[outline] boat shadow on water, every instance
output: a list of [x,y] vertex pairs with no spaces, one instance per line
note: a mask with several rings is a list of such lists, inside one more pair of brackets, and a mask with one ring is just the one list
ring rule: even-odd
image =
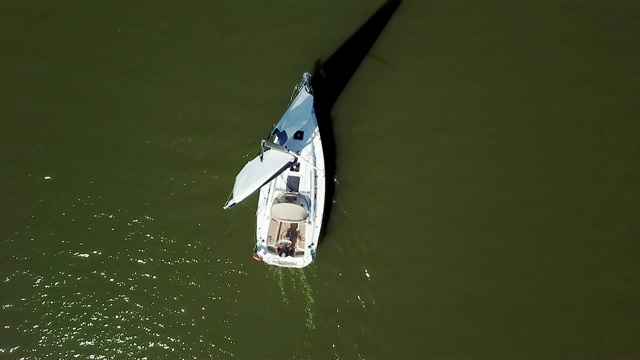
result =
[[400,4],[403,0],[389,0],[384,4],[323,63],[320,59],[316,62],[311,81],[311,85],[314,90],[315,101],[314,106],[320,132],[322,137],[325,162],[326,188],[325,207],[319,242],[321,244],[328,231],[328,224],[331,213],[335,191],[336,161],[336,147],[331,115],[331,110],[337,100],[360,65],[367,55]]

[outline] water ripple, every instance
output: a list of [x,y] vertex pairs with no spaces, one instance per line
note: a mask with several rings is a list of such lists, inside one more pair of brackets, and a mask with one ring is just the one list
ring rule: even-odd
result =
[[[86,199],[79,199],[71,208],[61,213],[67,223],[72,226],[68,233],[34,235],[37,244],[57,244],[27,251],[17,258],[13,273],[4,276],[2,282],[15,290],[12,296],[3,297],[0,312],[5,330],[23,335],[14,339],[5,339],[0,344],[0,353],[27,358],[39,358],[45,354],[50,358],[126,359],[163,358],[197,359],[233,356],[234,341],[227,333],[239,312],[233,311],[239,291],[232,278],[247,274],[229,259],[201,256],[207,249],[202,244],[168,235],[160,224],[149,215],[133,216],[125,212],[113,213],[100,211],[88,217],[76,208],[98,207]],[[29,235],[16,234],[15,239]]]

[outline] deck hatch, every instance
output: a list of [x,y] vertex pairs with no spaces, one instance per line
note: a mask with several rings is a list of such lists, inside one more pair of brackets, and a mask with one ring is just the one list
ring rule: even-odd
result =
[[295,176],[288,176],[287,179],[287,192],[299,192],[300,178],[301,177]]

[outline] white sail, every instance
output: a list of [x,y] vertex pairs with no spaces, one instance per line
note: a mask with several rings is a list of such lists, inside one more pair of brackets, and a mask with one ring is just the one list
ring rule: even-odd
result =
[[259,189],[265,184],[288,168],[294,162],[296,158],[292,155],[275,150],[269,150],[264,152],[262,159],[258,156],[247,163],[236,177],[231,199],[229,199],[223,208],[228,209],[249,196]]
[[309,122],[313,122],[315,125],[314,98],[306,86],[302,86],[296,97],[275,127],[273,132],[278,138],[278,144],[283,145],[287,140],[291,139],[296,132],[306,126]]

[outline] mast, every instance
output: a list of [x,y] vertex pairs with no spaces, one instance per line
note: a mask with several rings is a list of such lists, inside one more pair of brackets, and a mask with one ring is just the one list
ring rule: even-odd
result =
[[264,153],[265,149],[269,148],[272,149],[291,155],[297,158],[301,155],[300,154],[285,147],[277,144],[267,139],[262,139],[261,142],[261,154]]
[[266,148],[268,148],[279,151],[294,156],[296,160],[301,160],[308,164],[316,170],[324,174],[324,171],[320,169],[310,162],[304,158],[300,157],[300,154],[285,147],[277,144],[264,138],[261,142],[262,153]]

